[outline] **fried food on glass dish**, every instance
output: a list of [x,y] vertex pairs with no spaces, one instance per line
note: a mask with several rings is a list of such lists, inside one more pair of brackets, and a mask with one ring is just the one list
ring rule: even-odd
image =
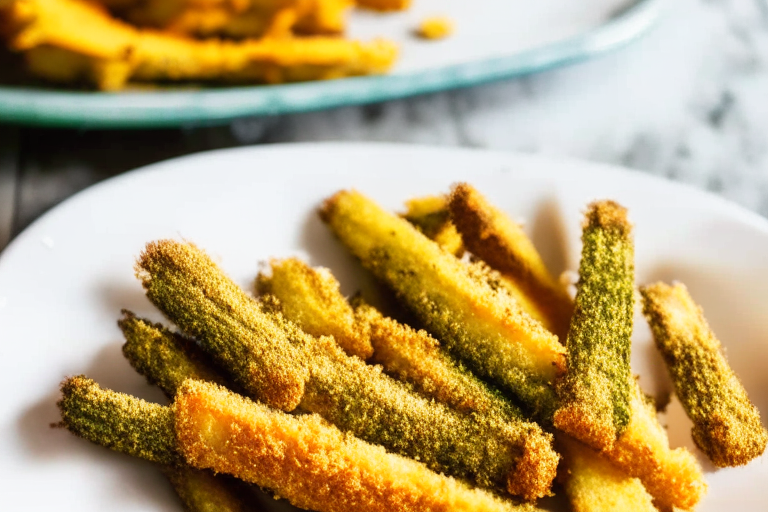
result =
[[6,20],[8,45],[14,51],[24,53],[28,69],[32,74],[57,83],[73,84],[85,82],[103,90],[120,90],[130,82],[171,82],[188,81],[238,83],[275,83],[338,78],[346,76],[383,73],[391,67],[397,55],[397,46],[382,39],[364,43],[334,37],[280,38],[247,39],[240,41],[228,41],[216,39],[199,40],[149,29],[139,29],[113,17],[101,6],[82,0],[4,0],[2,12]]
[[341,34],[346,26],[345,16],[352,4],[351,0],[180,0],[176,1],[162,0],[100,0],[102,4],[122,18],[139,27],[162,29],[171,33],[202,37],[221,36],[240,39],[266,36],[275,37],[287,37],[294,34],[313,35]]
[[663,357],[678,396],[687,414],[693,422],[692,437],[695,443],[717,467],[723,467],[743,465],[764,453],[768,440],[768,433],[761,423],[759,412],[749,399],[746,391],[730,367],[722,351],[721,344],[707,323],[702,310],[693,300],[685,286],[680,283],[671,286],[664,283],[655,283],[641,288],[643,311],[651,327],[656,345]]

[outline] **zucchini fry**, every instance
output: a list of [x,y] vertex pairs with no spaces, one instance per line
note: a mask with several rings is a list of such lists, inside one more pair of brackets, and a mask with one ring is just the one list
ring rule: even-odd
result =
[[250,394],[272,407],[288,411],[293,410],[302,399],[306,382],[310,374],[306,362],[306,344],[304,339],[291,339],[283,330],[260,311],[258,304],[234,283],[201,251],[191,245],[167,241],[148,243],[137,264],[136,271],[150,300],[185,333],[197,339],[204,350],[215,358],[220,367],[227,369],[236,383]]
[[321,217],[355,256],[380,279],[388,284],[434,336],[442,341],[448,349],[477,373],[493,380],[504,389],[517,395],[539,418],[548,419],[556,407],[556,398],[551,385],[565,366],[565,351],[555,337],[523,311],[510,296],[473,275],[466,265],[431,241],[405,220],[384,211],[372,201],[355,191],[342,191],[327,200],[320,211]]
[[514,506],[478,489],[471,490],[457,481],[431,472],[419,463],[388,453],[384,450],[344,434],[315,415],[290,416],[249,401],[213,385],[190,381],[183,388],[173,406],[180,449],[191,463],[199,467],[208,467],[275,490],[299,507],[323,511],[410,511],[433,510],[482,511],[510,511],[531,508]]
[[62,416],[61,425],[77,436],[119,452],[165,465],[175,466],[183,464],[184,460],[177,450],[175,439],[172,413],[169,408],[134,398],[124,394],[102,389],[93,381],[82,375],[66,379],[61,386],[62,397],[57,404]]
[[652,502],[652,498],[637,478],[630,477],[601,457],[592,449],[562,434],[558,439],[558,447],[563,453],[565,461],[565,490],[574,512],[614,512],[618,511],[645,512],[657,512]]
[[243,480],[271,489],[297,506],[323,512],[340,512],[350,510],[365,512],[439,510],[511,512],[536,510],[528,505],[516,506],[479,489],[471,489],[456,480],[434,473],[417,462],[403,458],[344,434],[315,415],[292,416],[248,400],[212,383],[190,380],[183,385],[171,407],[149,404],[137,398],[103,389],[86,377],[73,377],[62,384],[63,397],[59,404],[65,425],[79,435],[83,430],[98,433],[87,437],[94,442],[112,448],[124,447],[126,434],[141,440],[156,457],[186,462],[195,467],[231,474]]
[[354,312],[340,292],[338,282],[327,269],[313,269],[293,257],[285,260],[274,260],[270,262],[271,276],[261,272],[257,278],[256,287],[260,295],[270,294],[278,298],[280,303],[280,309],[284,316],[312,336],[333,336],[336,341],[347,354],[357,356],[364,360],[368,359],[374,352],[367,335],[356,328]]
[[[518,477],[518,463],[522,455],[518,432],[511,429],[499,428],[487,421],[458,413],[441,404],[426,399],[356,357],[347,356],[330,337],[312,338],[279,314],[262,310],[257,303],[245,295],[203,252],[191,245],[166,240],[148,244],[137,265],[137,272],[144,284],[148,296],[176,325],[197,338],[202,347],[232,371],[243,387],[257,399],[283,397],[286,383],[291,386],[289,395],[303,410],[317,413],[340,428],[370,442],[380,444],[397,453],[419,459],[432,469],[470,480],[486,487],[506,490]],[[290,367],[283,379],[259,382],[254,386],[247,378],[278,370],[270,361]],[[533,467],[525,466],[529,479],[546,477],[551,471],[546,460]],[[286,362],[281,360],[289,352],[297,357]]]
[[425,236],[434,241],[446,251],[460,257],[464,251],[462,239],[451,219],[446,196],[426,196],[412,199],[406,201],[407,211],[401,216],[419,229]]
[[761,423],[759,412],[749,399],[745,390],[729,365],[722,352],[720,343],[705,320],[702,310],[693,300],[683,283],[670,286],[661,282],[641,288],[643,311],[651,327],[657,347],[662,355],[684,409],[693,422],[692,436],[695,443],[717,467],[744,465],[764,452],[768,441],[768,433]]
[[627,220],[625,208],[611,201],[593,202],[588,209],[582,236],[583,246],[577,287],[576,304],[567,340],[568,358],[568,371],[558,382],[557,389],[561,404],[554,417],[554,426],[599,450],[610,449],[630,421],[630,351],[634,298],[634,252],[631,234],[631,226]]
[[123,354],[136,371],[147,378],[148,382],[159,387],[171,399],[183,382],[188,379],[208,381],[224,385],[226,380],[212,367],[207,355],[196,346],[193,341],[171,331],[159,324],[155,324],[139,318],[127,310],[123,310],[124,317],[117,322],[126,340],[123,346]]
[[[290,282],[292,286],[268,286],[281,305],[294,304],[282,309],[284,315],[301,326],[307,317],[313,317],[314,336],[331,335],[339,330],[356,329],[358,335],[375,348],[371,362],[382,365],[385,372],[413,385],[422,394],[465,414],[480,413],[490,429],[508,431],[519,451],[513,474],[508,476],[506,488],[511,494],[533,499],[546,495],[554,478],[559,458],[552,448],[552,436],[543,432],[538,425],[524,419],[523,414],[497,391],[493,390],[440,350],[438,342],[424,331],[416,331],[382,315],[371,306],[359,305],[355,311],[356,324],[350,325],[347,317],[337,311],[344,309],[353,312],[339,291],[339,284],[327,269],[314,269],[298,260],[272,261],[273,281],[279,273],[281,281]],[[316,308],[312,305],[322,301],[337,305],[334,307]],[[263,284],[265,277],[260,277],[259,282]],[[377,411],[371,411],[370,415],[378,415]]]
[[566,337],[573,308],[573,302],[562,285],[550,273],[532,242],[520,226],[491,204],[473,187],[465,182],[453,186],[448,203],[451,219],[468,250],[510,281],[510,290],[516,298],[523,296],[522,302],[532,303],[528,310],[563,341]]
[[9,19],[10,28],[9,47],[15,51],[24,52],[30,71],[45,79],[60,82],[88,81],[103,90],[119,90],[130,81],[198,81],[215,80],[227,82],[257,83],[262,82],[272,83],[331,78],[384,72],[392,65],[398,50],[393,43],[382,40],[365,43],[324,36],[286,39],[250,39],[236,42],[214,39],[203,41],[147,29],[141,30],[110,16],[102,7],[84,0],[14,0],[0,12]]
[[[193,342],[161,326],[138,318],[130,312],[123,310],[124,318],[117,322],[127,340],[123,347],[123,352],[130,364],[152,384],[158,385],[171,400],[186,379],[202,380],[222,384],[224,380],[209,364],[207,356],[196,347]],[[174,466],[164,465],[160,468],[170,482],[189,512],[245,512],[247,505],[239,496],[233,484],[221,476],[202,470],[183,465]]]

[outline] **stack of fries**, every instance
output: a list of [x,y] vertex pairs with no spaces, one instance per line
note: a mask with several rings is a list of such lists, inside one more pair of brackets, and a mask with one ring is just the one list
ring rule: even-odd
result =
[[[28,71],[33,75],[55,83],[72,84],[85,83],[103,90],[120,90],[131,82],[172,82],[185,81],[239,83],[278,83],[383,73],[390,69],[397,57],[398,49],[394,43],[384,39],[362,42],[344,39],[345,17],[355,0],[0,0],[0,40],[4,40],[11,51],[22,53]],[[382,10],[406,9],[409,2],[401,0],[359,0],[360,6]]]
[[[635,295],[632,228],[624,208],[611,200],[589,204],[583,227],[583,248],[575,300],[549,272],[525,232],[467,184],[456,185],[448,196],[413,199],[405,216],[392,215],[356,191],[341,191],[322,204],[320,217],[362,264],[393,291],[418,324],[416,328],[388,317],[359,298],[347,301],[329,270],[312,268],[298,259],[275,260],[256,279],[257,300],[233,283],[202,250],[189,243],[164,240],[148,243],[135,268],[150,301],[179,329],[178,333],[125,312],[119,324],[125,336],[124,354],[137,371],[166,392],[173,404],[165,407],[102,388],[84,375],[67,379],[62,386],[62,425],[87,440],[160,464],[188,510],[244,510],[242,499],[220,472],[265,488],[303,508],[320,511],[498,511],[535,510],[535,499],[550,495],[557,476],[576,512],[692,510],[707,490],[697,459],[685,448],[671,449],[656,412],[630,372],[629,361]],[[643,307],[682,403],[694,423],[693,440],[717,467],[743,465],[763,453],[768,437],[758,413],[722,355],[719,343],[683,285],[656,284],[641,288]]]

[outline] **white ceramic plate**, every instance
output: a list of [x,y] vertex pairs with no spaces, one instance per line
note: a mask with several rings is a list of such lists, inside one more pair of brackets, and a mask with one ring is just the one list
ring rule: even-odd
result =
[[[585,59],[625,45],[646,32],[658,18],[665,0],[536,0],[415,0],[408,12],[383,14],[356,9],[350,14],[348,33],[351,38],[363,40],[386,36],[400,45],[400,58],[389,75],[271,86],[213,87],[205,88],[183,87],[113,93],[75,91],[35,87],[0,87],[0,121],[30,124],[87,128],[152,127],[202,123],[222,123],[237,117],[305,111],[366,103],[467,86],[539,71]],[[443,41],[423,41],[412,33],[424,17],[446,15],[455,21],[456,33]]]
[[[89,444],[64,431],[48,428],[59,419],[55,405],[58,383],[66,376],[85,372],[103,385],[150,399],[162,399],[122,360],[121,337],[115,323],[122,307],[158,319],[133,275],[133,261],[147,241],[161,237],[184,237],[207,249],[239,283],[249,287],[260,263],[271,256],[302,255],[337,272],[347,293],[355,291],[366,279],[313,213],[321,200],[340,188],[355,187],[395,210],[410,196],[444,192],[453,181],[468,180],[516,218],[522,218],[554,272],[578,267],[580,212],[594,198],[614,198],[628,207],[635,225],[638,282],[679,279],[687,283],[725,345],[731,363],[760,409],[768,413],[768,322],[764,299],[768,285],[768,221],[713,196],[619,168],[578,162],[501,153],[402,146],[329,144],[325,145],[291,145],[212,152],[161,163],[94,186],[53,210],[20,235],[0,257],[0,337],[3,347],[0,380],[0,483],[4,510],[57,510],[85,512],[155,510],[180,511],[169,488],[152,465]],[[768,508],[766,456],[741,469],[714,470],[700,455],[711,489],[700,511],[764,511]],[[647,327],[638,322],[632,362],[646,390],[664,390],[669,384],[649,341]],[[669,417],[671,444],[691,446],[689,424],[677,405],[672,407]]]

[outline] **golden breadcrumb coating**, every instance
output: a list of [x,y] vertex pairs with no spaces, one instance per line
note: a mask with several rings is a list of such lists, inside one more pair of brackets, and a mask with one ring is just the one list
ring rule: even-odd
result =
[[[190,244],[169,241],[151,242],[139,262],[139,274],[152,301],[183,330],[192,335],[226,368],[230,368],[243,387],[256,398],[282,398],[288,385],[292,400],[298,400],[303,410],[318,413],[343,430],[400,454],[418,459],[434,470],[469,479],[486,487],[505,489],[510,473],[525,470],[525,482],[533,482],[546,493],[553,478],[550,461],[542,457],[529,461],[524,455],[519,431],[509,428],[499,428],[482,419],[461,414],[423,397],[356,357],[347,356],[330,337],[314,339],[275,311],[263,311],[256,302],[248,297],[200,250]],[[278,378],[260,379],[261,374],[277,374]],[[294,382],[302,384],[299,394]],[[258,379],[255,387],[248,378]],[[535,449],[546,450],[533,442]]]
[[624,432],[616,441],[611,450],[602,452],[605,457],[630,476],[640,479],[646,489],[653,497],[655,505],[663,511],[669,511],[673,509],[692,510],[708,490],[701,469],[695,457],[685,448],[670,449],[666,430],[658,422],[655,408],[651,400],[645,397],[636,382],[632,382],[630,398],[631,418]]
[[652,498],[643,486],[639,479],[628,476],[616,467],[601,457],[596,451],[562,434],[558,439],[558,448],[562,451],[565,461],[565,489],[573,512],[657,512],[652,502]]
[[[360,364],[347,364],[343,361],[328,361],[321,371],[314,372],[302,407],[318,413],[338,426],[365,439],[373,439],[399,453],[414,455],[434,469],[444,470],[445,458],[451,463],[448,470],[456,474],[457,468],[465,468],[458,474],[492,487],[503,487],[506,472],[506,491],[530,500],[547,495],[556,472],[559,457],[551,446],[551,436],[534,423],[523,420],[522,413],[505,399],[441,352],[436,341],[424,331],[417,332],[390,319],[386,319],[373,308],[361,305],[357,310],[359,337],[376,346],[374,362],[381,363],[386,372],[414,385],[423,394],[465,413],[481,412],[490,418],[485,423],[493,432],[483,432],[476,427],[469,430],[452,415],[440,414],[440,408],[424,407],[424,400],[399,399],[397,409],[385,400],[378,404],[370,398],[381,394],[402,395],[399,389],[377,371]],[[273,263],[273,272],[282,276],[279,280],[300,283],[294,286],[280,284],[274,276],[268,290],[277,295],[287,319],[301,324],[308,308],[319,319],[312,334],[320,336],[355,327],[341,312],[351,309],[339,290],[339,284],[327,269],[314,269],[295,259],[289,265]],[[468,439],[491,438],[498,436],[497,429],[505,431],[501,441],[510,448],[498,448],[494,458],[500,463],[496,469],[489,462],[467,465],[464,460],[475,460],[482,445],[476,441],[463,448]],[[404,439],[425,437],[430,447],[436,442],[453,446],[457,454],[434,458],[431,450],[424,453]],[[392,422],[400,415],[403,402],[410,409],[399,430],[382,429],[377,425]],[[343,376],[328,378],[316,391],[313,384],[319,375],[340,371],[338,365],[347,366]],[[442,425],[456,425],[430,434],[424,424],[437,421]],[[353,415],[347,413],[349,400],[359,400]],[[307,308],[304,304],[316,304],[322,301],[330,307]],[[344,396],[338,404],[329,404],[329,397]],[[409,425],[416,425],[420,433],[408,433]],[[303,307],[284,307],[287,302],[301,304]],[[326,354],[319,354],[317,361],[326,360]],[[351,377],[360,381],[346,382]],[[445,438],[447,430],[452,438]]]
[[[112,10],[135,26],[159,28],[171,33],[184,34],[200,37],[225,36],[234,38],[257,37],[289,37],[295,33],[310,34],[338,34],[344,31],[346,10],[352,5],[351,0],[274,0],[266,1],[258,0],[210,1],[206,2],[192,1],[145,0],[121,5],[114,5]],[[115,2],[108,0],[103,2],[110,6]]]
[[155,324],[137,317],[127,310],[123,310],[124,317],[117,322],[127,340],[123,346],[123,354],[137,372],[146,377],[150,384],[159,386],[168,397],[173,397],[181,384],[187,379],[210,381],[223,385],[225,380],[211,365],[207,355],[198,348],[193,341],[171,331],[159,324]]
[[[188,379],[203,380],[223,384],[225,380],[211,366],[207,356],[190,340],[172,332],[163,326],[138,318],[129,311],[123,310],[124,317],[117,322],[127,340],[122,351],[133,367],[151,383],[159,386],[172,399],[183,382]],[[186,466],[161,466],[161,469],[171,483],[188,512],[245,512],[246,506],[241,498],[235,485],[224,477]]]
[[453,20],[445,16],[434,16],[423,19],[420,23],[416,32],[421,37],[425,39],[432,40],[444,39],[454,33],[455,27]]
[[528,309],[550,330],[564,340],[567,333],[573,309],[573,303],[564,287],[550,273],[532,242],[520,226],[492,204],[472,186],[466,183],[459,183],[452,188],[449,201],[450,215],[468,250],[510,280],[513,296],[523,296],[523,302],[534,303]]
[[418,395],[382,372],[380,367],[369,366],[358,358],[346,356],[330,338],[319,338],[312,365],[312,377],[308,383],[302,409],[317,413],[341,429],[369,442],[380,444],[393,452],[419,460],[433,470],[463,478],[483,487],[509,491],[532,499],[549,494],[558,458],[551,445],[551,440],[537,425],[527,422],[508,423],[490,416],[461,414],[440,403]]
[[409,8],[411,4],[411,0],[355,0],[358,6],[381,11],[386,11],[405,10]]
[[257,302],[231,281],[205,253],[191,244],[167,240],[148,243],[135,268],[149,299],[173,322],[187,334],[196,338],[204,350],[215,357],[221,367],[226,368],[237,383],[255,397],[273,407],[289,411],[295,408],[303,397],[305,383],[309,377],[302,341],[289,339],[283,330],[262,313]]
[[459,256],[463,255],[464,249],[462,240],[450,218],[446,196],[425,196],[411,199],[405,202],[407,211],[401,216],[418,228],[426,237],[432,240],[449,253]]
[[24,52],[30,72],[48,80],[67,83],[85,81],[105,90],[121,89],[130,81],[217,81],[251,83],[274,83],[318,79],[327,79],[363,74],[382,73],[389,69],[398,55],[395,43],[383,40],[364,43],[335,37],[273,38],[228,41],[217,39],[199,40],[149,29],[139,29],[113,17],[102,7],[86,0],[14,0],[1,10],[10,25],[9,47],[15,51]]
[[725,359],[720,344],[703,316],[703,311],[693,300],[683,284],[669,286],[661,282],[641,288],[643,311],[651,327],[656,344],[665,361],[677,394],[686,412],[693,422],[692,437],[697,446],[719,467],[744,465],[764,452],[768,441],[768,433],[761,423],[759,412],[749,399],[745,390]]
[[370,342],[365,333],[356,328],[354,312],[340,292],[338,283],[327,268],[313,269],[296,258],[270,261],[271,275],[260,273],[257,279],[257,289],[260,294],[271,294],[278,298],[282,313],[304,331],[313,336],[331,335],[347,354],[357,356],[365,360],[374,352]]
[[163,466],[162,471],[169,480],[184,506],[187,512],[247,512],[249,508],[245,500],[241,499],[238,493],[237,483],[231,480],[225,475],[216,475],[208,470],[202,470],[188,466]]
[[323,512],[370,512],[475,511],[479,512],[533,510],[528,506],[517,506],[501,500],[482,490],[472,489],[453,479],[432,472],[419,463],[387,452],[383,448],[370,445],[333,427],[316,415],[291,416],[250,401],[212,384],[190,381],[182,388],[173,406],[178,443],[184,456],[194,466],[232,474],[239,478],[273,490],[296,506]]
[[612,201],[600,201],[589,204],[582,236],[583,244],[575,308],[567,340],[568,358],[568,372],[558,381],[557,389],[561,404],[554,417],[554,425],[574,437],[599,450],[609,449],[630,421],[630,349],[634,309],[634,251],[630,225],[624,208]]
[[61,385],[62,398],[56,403],[62,415],[62,425],[76,435],[105,447],[140,458],[166,465],[178,465],[184,463],[176,449],[172,413],[168,407],[150,403],[121,393],[103,389],[91,379],[81,375],[65,379]]
[[326,201],[320,212],[322,218],[356,257],[378,277],[393,288],[401,300],[411,308],[428,330],[474,371],[495,381],[503,388],[515,394],[540,417],[548,417],[555,408],[555,397],[551,384],[565,365],[565,351],[555,337],[523,311],[513,299],[472,276],[466,265],[431,241],[405,220],[384,211],[372,201],[355,191],[341,191]]

